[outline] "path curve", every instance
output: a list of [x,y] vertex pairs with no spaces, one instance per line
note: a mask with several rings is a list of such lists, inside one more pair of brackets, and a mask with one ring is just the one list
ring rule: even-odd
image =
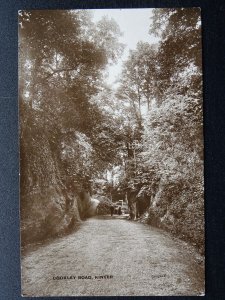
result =
[[[22,259],[22,295],[27,296],[75,296],[146,295],[150,296],[177,295],[200,295],[204,290],[204,271],[200,256],[182,241],[172,238],[169,234],[150,226],[116,217],[105,216],[90,218],[82,224],[78,231],[58,239],[27,252]],[[90,276],[92,278],[78,279],[78,276]],[[66,279],[59,279],[63,275]]]

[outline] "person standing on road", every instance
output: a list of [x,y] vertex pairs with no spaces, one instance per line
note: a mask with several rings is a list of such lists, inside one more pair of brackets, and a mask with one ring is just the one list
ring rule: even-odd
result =
[[121,215],[122,213],[121,206],[119,206],[118,211],[118,215]]
[[110,209],[111,216],[113,216],[114,210],[114,205],[112,205],[111,204]]

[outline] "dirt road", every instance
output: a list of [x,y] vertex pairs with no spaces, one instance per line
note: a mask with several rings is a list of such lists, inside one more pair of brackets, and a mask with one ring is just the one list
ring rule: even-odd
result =
[[105,295],[200,295],[204,290],[204,274],[201,257],[182,241],[173,238],[167,233],[140,223],[130,221],[116,217],[103,216],[89,219],[82,224],[78,231],[66,236],[37,247],[23,256],[22,263],[22,292],[24,296],[61,296],[75,295],[82,296]]

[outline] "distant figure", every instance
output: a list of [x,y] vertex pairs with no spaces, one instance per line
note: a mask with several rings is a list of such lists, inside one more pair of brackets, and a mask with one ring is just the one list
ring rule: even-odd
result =
[[121,206],[119,206],[118,211],[118,215],[121,215],[122,213]]
[[110,209],[111,216],[113,216],[114,210],[114,205],[112,205],[111,204]]

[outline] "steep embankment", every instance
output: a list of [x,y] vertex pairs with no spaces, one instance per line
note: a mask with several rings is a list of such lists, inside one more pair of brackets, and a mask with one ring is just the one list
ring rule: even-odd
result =
[[81,220],[80,216],[84,218],[84,212],[89,204],[90,200],[90,196],[87,192],[70,190],[65,187],[62,181],[63,177],[60,170],[60,160],[57,159],[55,153],[51,150],[51,146],[46,136],[39,126],[34,126],[30,121],[31,125],[24,128],[21,140],[21,190],[20,194],[21,220],[21,239],[22,245],[51,237],[65,232],[75,227],[77,223]]
[[200,253],[204,253],[204,201],[203,194],[201,195],[198,189],[196,192],[183,184],[175,183],[177,184],[161,182],[155,194],[150,203],[150,206],[148,210],[148,223],[152,225],[166,230],[172,233],[197,247]]

